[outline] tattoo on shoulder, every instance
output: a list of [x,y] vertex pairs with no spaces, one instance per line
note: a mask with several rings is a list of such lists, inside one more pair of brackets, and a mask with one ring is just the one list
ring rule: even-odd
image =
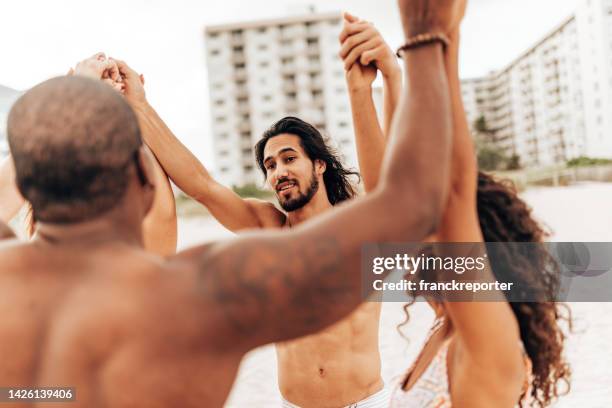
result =
[[[291,331],[291,327],[317,327],[326,314],[321,306],[334,302],[341,302],[350,294],[355,282],[348,282],[336,272],[342,263],[341,247],[336,239],[327,237],[309,239],[304,242],[286,241],[281,243],[264,238],[258,241],[250,240],[220,254],[213,251],[201,259],[201,289],[223,312],[227,320],[239,334],[251,334],[265,325],[270,326],[268,319],[274,318],[278,329]],[[281,314],[290,310],[290,320]]]

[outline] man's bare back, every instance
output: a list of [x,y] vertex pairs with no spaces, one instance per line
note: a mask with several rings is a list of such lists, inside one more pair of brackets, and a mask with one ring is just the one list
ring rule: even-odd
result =
[[217,337],[209,335],[219,327],[206,325],[206,312],[211,309],[202,305],[201,314],[176,314],[177,305],[202,302],[196,297],[197,277],[194,268],[172,266],[140,249],[121,243],[111,243],[100,245],[55,245],[42,242],[22,243],[11,241],[0,245],[2,268],[0,277],[0,350],[3,363],[0,367],[0,384],[12,387],[74,387],[76,391],[75,407],[131,407],[135,406],[162,407],[173,406],[179,400],[184,407],[221,406],[230,388],[242,355],[237,349],[213,343]]

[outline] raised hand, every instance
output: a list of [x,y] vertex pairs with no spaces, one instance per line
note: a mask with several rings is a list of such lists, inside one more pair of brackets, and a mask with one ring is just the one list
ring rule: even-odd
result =
[[459,26],[465,14],[466,4],[466,0],[398,0],[399,9],[405,36],[408,38],[419,34],[430,33],[441,33],[449,35]]
[[118,68],[119,74],[124,85],[124,95],[130,104],[135,108],[146,104],[146,97],[144,87],[144,77],[127,65],[124,61],[112,58],[110,60],[114,62]]
[[123,92],[123,83],[116,63],[106,57],[107,56],[101,52],[83,60],[76,65],[74,69],[70,69],[67,75],[78,75],[101,80],[111,86],[119,92]]
[[341,45],[340,56],[344,61],[346,70],[357,61],[364,66],[372,64],[386,77],[390,77],[400,73],[400,68],[394,53],[377,30],[372,23],[361,20],[348,13],[344,13],[344,27],[340,34],[339,38]]

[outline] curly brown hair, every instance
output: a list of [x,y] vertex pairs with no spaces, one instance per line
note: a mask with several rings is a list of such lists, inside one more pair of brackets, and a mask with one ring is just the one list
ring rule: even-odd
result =
[[[521,339],[532,365],[532,371],[530,381],[530,398],[532,406],[547,407],[557,398],[569,392],[571,372],[569,365],[563,355],[564,344],[566,336],[561,327],[563,320],[572,331],[571,311],[567,305],[550,301],[541,302],[509,302],[519,325]],[[478,175],[477,206],[480,226],[485,242],[542,242],[550,235],[532,216],[530,207],[518,195],[513,183],[508,180],[497,180],[491,176],[479,171]],[[558,286],[559,266],[542,245],[530,246],[529,254],[518,250],[517,246],[503,245],[495,256],[506,267],[504,273],[512,273],[514,280],[525,286],[535,287],[542,291],[547,299],[552,299]],[[398,330],[409,321],[408,309],[414,302],[404,305],[406,319],[399,325]],[[495,275],[501,273],[492,261],[492,270]],[[520,396],[519,406],[523,406],[527,395]],[[565,389],[560,388],[563,383]]]

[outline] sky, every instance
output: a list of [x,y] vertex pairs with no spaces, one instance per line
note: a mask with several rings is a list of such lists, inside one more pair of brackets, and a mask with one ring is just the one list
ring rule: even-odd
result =
[[[47,1],[21,0],[0,3],[0,84],[23,91],[48,78],[65,73],[79,61],[100,51],[124,60],[145,76],[147,96],[151,104],[174,132],[205,164],[214,167],[210,121],[204,37],[203,32],[206,25],[282,16],[298,13],[313,4],[317,11],[347,11],[373,22],[393,49],[402,43],[402,32],[395,0],[225,0],[221,1],[191,0],[106,0],[102,2],[86,0],[63,0]],[[573,13],[580,0],[469,0],[468,10],[462,28],[461,77],[476,77],[505,66]]]

